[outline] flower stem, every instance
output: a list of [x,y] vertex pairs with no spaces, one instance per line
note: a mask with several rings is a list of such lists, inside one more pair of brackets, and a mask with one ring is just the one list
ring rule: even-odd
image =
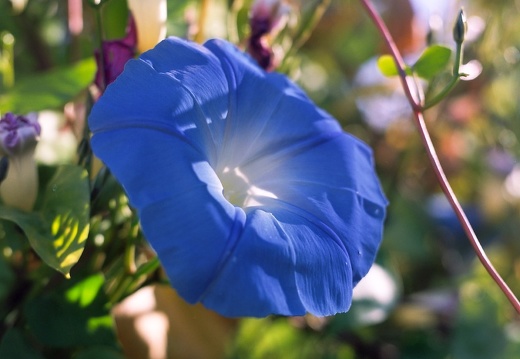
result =
[[198,20],[198,30],[196,35],[195,36],[195,42],[200,43],[204,42],[205,30],[205,26],[207,18],[209,7],[210,0],[200,0],[200,4]]
[[240,37],[238,31],[238,15],[239,11],[243,6],[243,0],[233,0],[228,3],[228,9],[226,22],[227,26],[227,31],[228,37],[230,42],[237,44],[240,42]]
[[[385,41],[396,64],[403,88],[413,110],[415,122],[441,188],[456,214],[477,256],[484,267],[508,299],[518,314],[520,314],[520,302],[515,295],[496,270],[487,256],[480,243],[468,219],[450,185],[447,179],[436,152],[424,120],[424,108],[413,98],[411,84],[405,72],[405,64],[399,51],[396,46],[394,41],[384,22],[372,4],[370,0],[360,0],[367,12]],[[460,62],[462,51],[457,51],[457,57],[456,61]],[[458,67],[456,63],[454,71],[458,72]]]
[[105,75],[106,73],[105,69],[106,67],[105,60],[105,56],[103,47],[103,43],[104,35],[103,30],[101,9],[102,3],[95,7],[96,19],[96,23],[97,29],[99,56],[100,60],[99,63],[100,69],[102,76],[101,75],[102,82],[100,91],[103,93],[107,85],[107,80]]
[[286,66],[286,60],[291,58],[298,49],[302,47],[311,36],[313,31],[323,16],[325,12],[328,8],[332,0],[320,0],[315,3],[312,9],[307,10],[305,17],[301,19],[301,23],[297,32],[292,39],[292,43],[290,47],[287,51],[284,56],[284,61],[285,63],[280,66],[278,70],[282,72],[287,71]]

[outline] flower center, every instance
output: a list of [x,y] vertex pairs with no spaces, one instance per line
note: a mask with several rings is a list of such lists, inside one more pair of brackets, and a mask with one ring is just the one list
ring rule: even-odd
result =
[[262,198],[277,198],[277,196],[271,192],[258,187],[254,185],[245,173],[241,171],[239,167],[231,168],[225,167],[219,177],[222,184],[224,197],[233,205],[243,208],[262,205]]

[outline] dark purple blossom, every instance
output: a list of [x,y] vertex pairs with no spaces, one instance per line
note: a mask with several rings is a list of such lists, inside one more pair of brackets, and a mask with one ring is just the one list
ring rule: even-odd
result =
[[248,52],[258,63],[261,68],[268,71],[273,70],[275,66],[273,52],[270,45],[267,40],[267,36],[271,34],[278,25],[280,24],[285,12],[285,9],[279,0],[259,0],[254,3],[251,10],[250,23],[251,33],[248,42]]
[[102,51],[96,51],[95,55],[98,68],[95,79],[95,83],[102,93],[107,86],[115,80],[122,72],[127,61],[131,59],[136,55],[137,39],[137,32],[134,18],[130,12],[126,32],[126,36],[120,39],[103,41],[102,44]]

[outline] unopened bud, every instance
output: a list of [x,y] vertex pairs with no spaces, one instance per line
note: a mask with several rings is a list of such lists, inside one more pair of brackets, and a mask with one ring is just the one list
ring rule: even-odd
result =
[[250,21],[252,36],[262,36],[271,33],[271,34],[275,33],[286,24],[290,10],[290,7],[282,0],[255,0],[251,8]]
[[34,157],[35,148],[41,131],[41,128],[37,121],[37,117],[34,113],[26,116],[18,116],[11,113],[8,113],[0,119],[0,153],[5,156],[0,163],[0,170],[5,169],[6,175],[0,186],[0,195],[4,203],[10,206],[26,211],[31,211],[37,198],[38,182],[37,166]]
[[457,18],[457,20],[453,29],[453,36],[454,40],[457,44],[461,44],[464,42],[465,36],[467,29],[467,22],[465,14],[463,10],[464,9],[461,9]]
[[41,132],[41,128],[37,120],[37,115],[33,113],[26,116],[15,115],[11,113],[6,113],[0,120],[0,151],[9,156],[13,157],[28,151],[32,151],[33,152]]
[[94,81],[101,93],[105,90],[107,86],[113,82],[122,72],[127,61],[133,58],[136,53],[137,37],[135,20],[131,13],[129,16],[125,36],[120,39],[102,41],[102,51],[96,51],[95,56],[97,64],[97,70]]

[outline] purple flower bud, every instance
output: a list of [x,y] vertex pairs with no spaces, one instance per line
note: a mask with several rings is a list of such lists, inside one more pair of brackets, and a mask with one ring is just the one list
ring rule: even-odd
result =
[[34,156],[35,148],[41,132],[41,128],[37,120],[37,115],[32,113],[25,116],[6,113],[0,120],[0,153],[8,157],[8,167],[6,166],[7,162],[2,163],[5,167],[6,175],[0,186],[0,196],[5,204],[26,211],[30,211],[33,207],[36,200],[38,189],[38,179],[37,168]]
[[42,129],[37,121],[37,116],[34,112],[25,116],[6,113],[0,120],[0,150],[8,156],[14,156],[20,154],[29,150],[33,150],[39,138]]
[[121,74],[127,61],[131,59],[136,55],[137,37],[137,32],[134,18],[130,12],[126,32],[126,36],[122,39],[103,41],[102,44],[102,52],[96,51],[95,56],[98,67],[95,78],[95,83],[101,92]]
[[251,9],[250,20],[251,34],[248,40],[248,53],[258,62],[259,66],[268,71],[272,70],[275,66],[273,56],[273,52],[269,44],[266,40],[266,36],[274,34],[285,22],[288,7],[280,0],[256,0]]

